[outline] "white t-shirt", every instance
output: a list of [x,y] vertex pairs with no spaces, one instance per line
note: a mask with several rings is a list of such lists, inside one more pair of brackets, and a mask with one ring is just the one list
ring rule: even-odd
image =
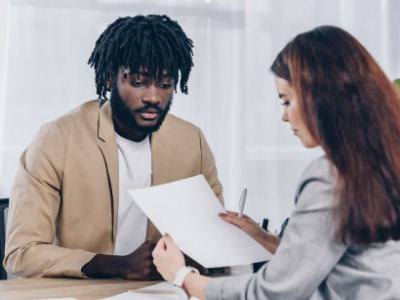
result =
[[114,255],[127,255],[137,248],[145,241],[147,228],[147,218],[128,193],[129,190],[144,188],[151,186],[151,177],[152,173],[151,162],[151,150],[149,136],[139,143],[133,142],[122,137],[116,134],[117,139],[119,162],[119,196],[118,223]]

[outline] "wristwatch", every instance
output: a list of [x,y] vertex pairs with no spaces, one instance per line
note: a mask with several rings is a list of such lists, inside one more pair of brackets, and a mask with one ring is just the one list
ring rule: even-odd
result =
[[198,270],[194,268],[189,266],[185,266],[180,269],[177,273],[173,282],[173,288],[176,294],[180,297],[184,299],[190,299],[189,295],[185,291],[182,286],[185,278],[187,274],[192,273],[199,274]]

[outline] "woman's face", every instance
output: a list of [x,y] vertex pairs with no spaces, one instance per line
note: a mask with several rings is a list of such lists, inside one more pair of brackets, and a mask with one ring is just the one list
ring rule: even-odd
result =
[[279,96],[283,100],[284,112],[282,118],[283,122],[289,122],[292,130],[296,136],[300,138],[303,145],[307,148],[311,148],[319,146],[319,144],[314,138],[311,134],[306,125],[303,116],[301,112],[300,105],[298,98],[294,89],[291,85],[289,81],[279,77],[275,77],[275,80]]

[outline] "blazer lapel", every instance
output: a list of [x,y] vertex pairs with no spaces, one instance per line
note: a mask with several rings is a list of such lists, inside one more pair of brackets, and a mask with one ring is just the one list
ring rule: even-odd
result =
[[168,173],[170,161],[170,152],[167,146],[167,142],[164,136],[158,132],[152,134],[151,142],[152,160],[152,186],[159,185],[168,182]]
[[99,113],[98,133],[99,145],[104,158],[106,167],[111,194],[111,201],[113,226],[112,230],[113,234],[113,243],[115,246],[116,233],[118,217],[119,181],[119,172],[118,151],[114,128],[110,103],[107,100],[101,107]]
[[[169,177],[168,172],[170,169],[170,150],[167,141],[162,133],[162,128],[159,131],[152,134],[151,140],[152,162],[152,186],[163,184],[169,182]],[[153,224],[149,220],[148,224],[147,237],[148,240],[156,240],[160,238],[160,234]]]

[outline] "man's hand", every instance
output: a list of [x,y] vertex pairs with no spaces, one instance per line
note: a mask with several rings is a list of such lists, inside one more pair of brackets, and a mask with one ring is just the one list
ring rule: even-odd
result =
[[156,246],[155,242],[146,241],[132,253],[124,257],[125,258],[123,263],[124,265],[119,267],[123,270],[123,277],[121,278],[132,280],[161,280],[162,276],[158,273],[155,266],[153,262],[152,252]]
[[104,278],[117,277],[132,280],[160,280],[162,279],[161,275],[157,272],[156,267],[154,266],[151,254],[156,244],[156,242],[146,241],[133,252],[125,256],[119,256],[99,254],[95,255],[92,260],[87,263],[82,269],[82,272],[87,276],[91,278]]
[[196,261],[191,258],[185,254],[183,253],[185,261],[185,265],[188,266],[190,266],[197,269],[198,270],[200,274],[204,275],[208,275],[209,273],[208,269],[204,267]]

